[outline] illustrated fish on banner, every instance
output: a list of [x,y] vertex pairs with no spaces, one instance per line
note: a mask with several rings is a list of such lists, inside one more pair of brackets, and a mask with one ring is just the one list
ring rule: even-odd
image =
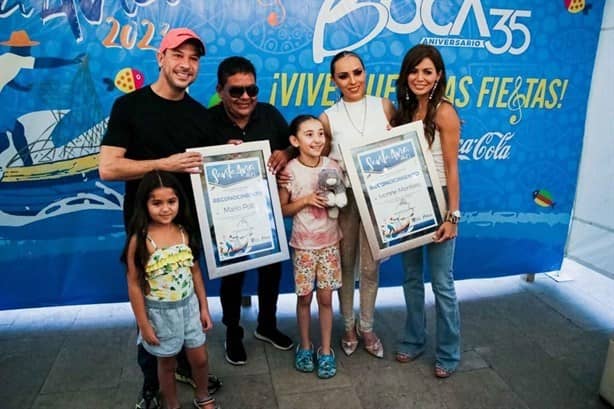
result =
[[109,78],[104,78],[103,80],[107,86],[107,91],[112,91],[115,87],[124,93],[129,93],[137,89],[140,89],[145,83],[145,78],[142,72],[136,69],[132,68],[123,68],[118,72],[113,81]]

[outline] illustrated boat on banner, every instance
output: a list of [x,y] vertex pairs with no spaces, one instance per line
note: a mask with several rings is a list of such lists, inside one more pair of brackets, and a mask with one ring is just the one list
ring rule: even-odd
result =
[[54,129],[71,110],[64,109],[62,110],[46,110],[31,112],[21,116],[17,119],[23,126],[26,139],[28,143],[27,148],[32,161],[31,165],[25,165],[20,154],[14,146],[11,137],[7,138],[10,142],[9,148],[0,153],[0,183],[29,182],[58,179],[63,177],[86,174],[97,169],[100,141],[105,130],[108,119],[103,119],[81,134],[64,144],[56,145],[53,136]]
[[18,226],[72,212],[93,209],[120,210],[122,205],[122,195],[98,181],[97,173],[100,142],[105,131],[108,118],[100,120],[64,144],[58,136],[56,131],[63,121],[70,120],[71,111],[66,109],[34,111],[21,116],[17,119],[23,127],[31,164],[24,164],[23,153],[18,151],[9,136],[10,146],[0,153],[0,194],[3,198],[0,202],[0,226]]
[[[40,82],[37,87],[39,93],[32,96],[50,108],[38,108],[23,112],[14,118],[14,126],[1,136],[9,142],[0,153],[0,227],[21,227],[46,220],[45,226],[64,224],[71,213],[86,211],[120,211],[124,202],[120,186],[100,181],[98,177],[98,164],[100,144],[106,129],[108,121],[96,92],[89,66],[86,59],[70,79],[59,82],[55,78]],[[99,214],[91,219],[91,223],[101,219]],[[58,227],[63,233],[67,229]]]

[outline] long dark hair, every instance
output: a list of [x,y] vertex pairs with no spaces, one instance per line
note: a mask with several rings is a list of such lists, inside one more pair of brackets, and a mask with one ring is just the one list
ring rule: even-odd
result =
[[136,249],[134,262],[137,268],[139,281],[143,289],[147,288],[145,278],[145,268],[148,262],[150,254],[146,244],[148,228],[151,221],[147,207],[147,203],[152,192],[159,188],[172,188],[178,198],[179,206],[178,212],[173,222],[178,225],[182,226],[188,239],[188,243],[196,263],[198,259],[200,250],[200,243],[190,208],[184,190],[176,177],[171,173],[163,171],[153,170],[144,175],[138,187],[134,203],[134,211],[127,228],[127,238],[121,258],[122,262],[127,264],[127,252],[132,235],[136,237]]
[[424,44],[420,44],[411,48],[406,54],[403,60],[396,86],[397,104],[398,108],[392,122],[396,126],[411,122],[418,109],[418,101],[415,94],[411,90],[408,85],[408,76],[412,70],[426,58],[430,59],[433,63],[437,72],[440,76],[436,87],[429,98],[425,118],[423,119],[425,135],[430,147],[433,142],[436,129],[435,120],[435,116],[438,105],[443,101],[447,101],[445,98],[445,93],[447,82],[445,67],[441,54],[434,46]]

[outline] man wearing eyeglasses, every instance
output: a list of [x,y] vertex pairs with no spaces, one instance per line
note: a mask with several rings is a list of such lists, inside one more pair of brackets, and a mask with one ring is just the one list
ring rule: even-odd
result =
[[[272,154],[268,164],[269,170],[275,174],[283,169],[290,157],[289,144],[289,129],[286,121],[278,110],[268,103],[258,102],[257,98],[259,89],[256,83],[256,73],[253,64],[244,57],[234,56],[225,59],[219,65],[217,75],[217,90],[222,102],[209,110],[209,122],[208,133],[213,137],[216,144],[232,143],[237,144],[250,141],[268,140],[271,146]],[[277,329],[276,314],[282,268],[280,263],[258,268],[258,296],[259,302],[258,325],[254,335],[257,339],[270,343],[279,350],[290,350],[293,346],[292,340]],[[226,351],[225,358],[231,365],[243,365],[248,361],[243,342],[243,329],[240,324],[241,305],[244,272],[221,278],[220,296],[223,313],[222,321],[227,326],[225,346]]]

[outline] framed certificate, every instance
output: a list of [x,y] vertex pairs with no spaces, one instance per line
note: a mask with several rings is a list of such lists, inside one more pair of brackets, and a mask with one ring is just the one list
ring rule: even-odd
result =
[[203,157],[203,171],[199,174],[192,174],[191,178],[200,230],[209,278],[213,279],[288,259],[289,254],[275,176],[267,172],[266,164],[270,156],[270,149],[268,141],[259,141],[233,145],[224,145],[187,149],[200,153]]
[[394,128],[359,145],[340,146],[342,155],[368,241],[374,258],[381,259],[431,242],[434,234],[444,219],[446,208],[445,198],[425,136],[421,120]]

